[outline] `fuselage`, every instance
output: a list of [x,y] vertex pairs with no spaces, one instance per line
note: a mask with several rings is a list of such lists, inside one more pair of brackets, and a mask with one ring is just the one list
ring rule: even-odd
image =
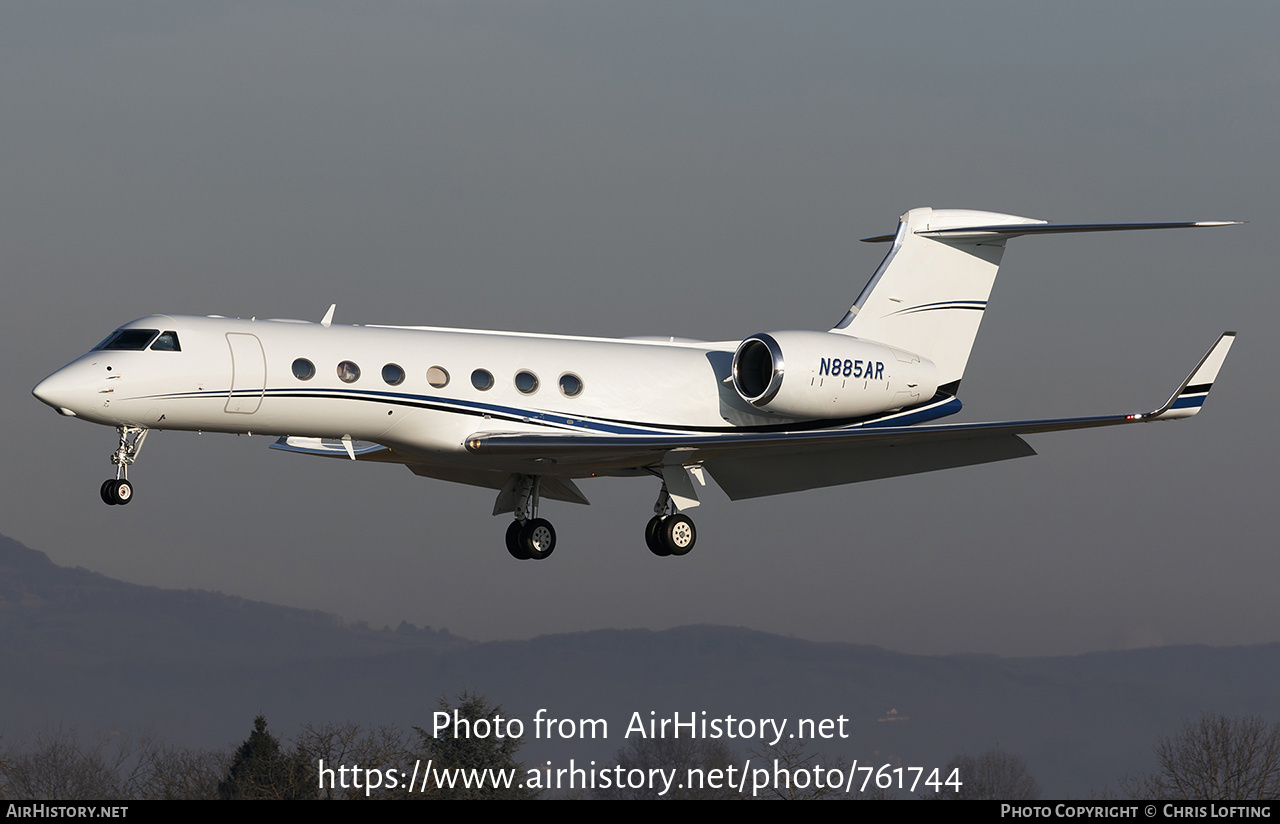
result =
[[[434,463],[464,457],[467,437],[480,431],[632,434],[732,432],[797,424],[751,404],[735,390],[731,373],[736,342],[592,338],[437,328],[331,325],[302,321],[154,315],[126,324],[100,345],[47,378],[33,391],[41,400],[67,414],[110,426],[352,439],[375,442]],[[876,374],[868,362],[867,379],[839,378],[858,412],[869,413],[890,409],[900,364],[891,363],[892,375]],[[815,356],[791,367],[793,384],[831,385],[830,360]]]

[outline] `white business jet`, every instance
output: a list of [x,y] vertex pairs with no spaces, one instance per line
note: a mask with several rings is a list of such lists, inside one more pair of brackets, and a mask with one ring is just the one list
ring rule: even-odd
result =
[[695,525],[682,511],[696,506],[707,473],[735,500],[1034,455],[1020,435],[1189,417],[1199,411],[1235,337],[1224,333],[1166,403],[1148,413],[1007,422],[921,425],[959,411],[958,390],[1008,238],[1021,235],[1228,225],[1234,221],[1143,224],[1060,224],[989,212],[921,208],[903,214],[896,234],[866,240],[892,242],[889,253],[843,318],[829,331],[776,331],[718,343],[672,338],[613,339],[423,327],[333,325],[334,307],[318,322],[154,315],[125,324],[87,353],[36,385],[34,395],[62,414],[117,428],[116,475],[100,486],[107,504],[128,504],[134,496],[128,474],[151,428],[279,435],[272,448],[312,455],[403,464],[415,474],[499,490],[493,514],[515,513],[506,533],[507,550],[518,559],[545,559],[555,547],[555,530],[538,512],[540,498],[588,504],[574,480],[599,476],[654,476],[662,486],[644,537],[655,555],[684,555],[695,545]]

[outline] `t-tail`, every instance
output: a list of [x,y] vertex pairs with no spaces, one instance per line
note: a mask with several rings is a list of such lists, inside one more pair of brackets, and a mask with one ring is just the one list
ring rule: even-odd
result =
[[915,208],[902,215],[896,235],[865,238],[867,242],[892,242],[892,248],[842,320],[830,331],[895,346],[928,358],[937,366],[939,391],[953,396],[958,391],[999,267],[1007,239],[1022,235],[1231,225],[1239,221],[1089,224],[1055,224],[1041,220],[983,211]]

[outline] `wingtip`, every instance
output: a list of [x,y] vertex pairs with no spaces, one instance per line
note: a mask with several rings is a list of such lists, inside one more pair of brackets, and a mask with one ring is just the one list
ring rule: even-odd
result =
[[1234,342],[1235,332],[1224,332],[1204,356],[1180,387],[1161,408],[1143,416],[1142,420],[1167,420],[1193,416],[1198,412],[1205,401]]

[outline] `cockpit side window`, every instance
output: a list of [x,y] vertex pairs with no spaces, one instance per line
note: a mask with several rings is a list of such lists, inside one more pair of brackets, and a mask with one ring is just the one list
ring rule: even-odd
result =
[[[123,329],[115,332],[95,348],[100,350],[139,351],[146,349],[147,345],[157,336],[160,330],[150,329]],[[176,345],[176,335],[174,339]]]
[[181,351],[176,331],[163,331],[151,346],[151,350],[176,351]]

